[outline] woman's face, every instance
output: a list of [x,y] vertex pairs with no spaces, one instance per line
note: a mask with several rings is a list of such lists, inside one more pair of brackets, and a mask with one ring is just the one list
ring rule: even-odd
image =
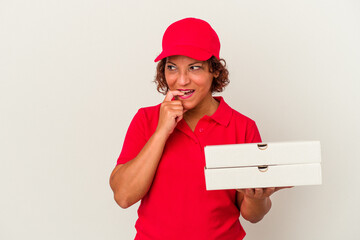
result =
[[197,107],[207,107],[207,104],[211,104],[212,99],[212,95],[210,91],[213,79],[217,74],[209,72],[209,67],[207,62],[197,60],[184,56],[178,55],[176,56],[172,56],[167,58],[165,68],[165,78],[170,90],[178,90],[186,94],[182,96],[178,96],[178,99],[182,101],[184,109],[193,109]]

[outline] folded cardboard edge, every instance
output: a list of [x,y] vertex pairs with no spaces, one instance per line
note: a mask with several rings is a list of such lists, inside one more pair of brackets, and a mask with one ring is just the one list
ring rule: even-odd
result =
[[[208,169],[224,168],[233,167],[252,167],[266,165],[282,165],[303,164],[308,164],[305,162],[298,162],[282,164],[258,164],[260,163],[253,164],[229,166],[220,165],[212,166],[214,164],[208,164],[207,159],[208,159],[207,155],[210,154],[209,151],[212,151],[220,148],[221,149],[225,151],[227,150],[231,150],[238,147],[240,148],[244,147],[248,149],[249,146],[255,146],[261,144],[269,144],[269,146],[274,145],[284,145],[285,147],[291,145],[301,144],[302,145],[306,144],[311,145],[319,145],[317,146],[318,150],[318,153],[317,151],[318,156],[317,160],[313,162],[307,162],[310,163],[321,163],[322,156],[321,155],[321,145],[320,141],[316,140],[312,140],[314,141],[297,141],[279,142],[275,142],[253,143],[248,143],[234,144],[212,145],[208,145],[204,147],[205,161],[205,166]],[[240,149],[235,149],[238,150]]]

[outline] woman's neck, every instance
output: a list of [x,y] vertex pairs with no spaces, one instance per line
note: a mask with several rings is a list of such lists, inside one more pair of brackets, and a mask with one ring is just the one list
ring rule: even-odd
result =
[[194,131],[195,128],[198,122],[202,117],[206,115],[209,116],[213,115],[216,111],[219,105],[219,102],[212,97],[212,95],[210,95],[208,99],[194,108],[189,110],[184,113],[184,119],[193,131]]

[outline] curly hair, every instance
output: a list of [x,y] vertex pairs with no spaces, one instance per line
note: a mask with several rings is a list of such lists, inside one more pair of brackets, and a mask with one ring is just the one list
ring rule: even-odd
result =
[[[216,92],[222,92],[224,89],[229,83],[230,82],[228,78],[229,73],[226,67],[226,62],[224,59],[220,59],[220,60],[213,56],[211,58],[206,61],[209,67],[209,71],[212,73],[217,72],[219,73],[217,77],[216,78],[214,77],[210,91],[213,93]],[[165,72],[166,58],[160,60],[156,68],[156,74],[154,82],[157,84],[157,91],[165,95],[168,92],[169,88],[166,82],[165,76]]]

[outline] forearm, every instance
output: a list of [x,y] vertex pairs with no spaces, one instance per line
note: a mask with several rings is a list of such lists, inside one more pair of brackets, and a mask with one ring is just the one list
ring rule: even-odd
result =
[[259,222],[269,211],[271,207],[271,202],[270,197],[267,197],[263,199],[256,199],[245,197],[242,200],[240,207],[240,211],[243,218],[253,223]]
[[157,169],[168,136],[160,132],[155,132],[145,145],[138,155],[127,163],[116,166],[110,177],[110,185],[114,193],[114,197],[117,203],[123,208],[127,208],[143,198],[148,191],[151,185]]

